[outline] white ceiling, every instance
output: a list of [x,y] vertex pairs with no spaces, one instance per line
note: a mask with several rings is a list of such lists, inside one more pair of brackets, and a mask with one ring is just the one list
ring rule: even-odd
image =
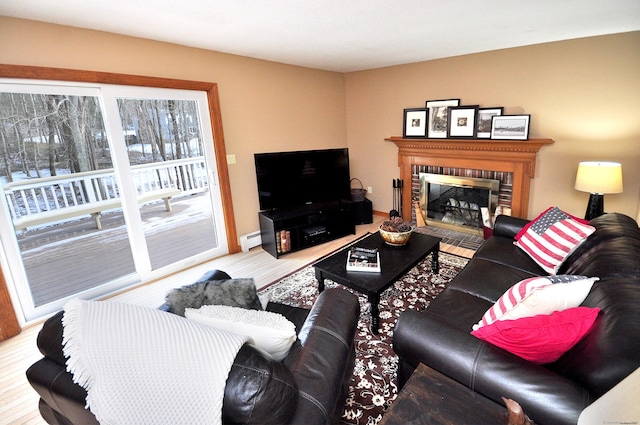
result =
[[0,0],[0,15],[42,21],[139,37],[312,68],[343,72],[363,70],[466,54],[568,39],[640,30],[640,0],[323,0],[20,0]]

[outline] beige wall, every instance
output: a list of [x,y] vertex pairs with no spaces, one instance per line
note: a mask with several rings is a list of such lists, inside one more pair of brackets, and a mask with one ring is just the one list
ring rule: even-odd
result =
[[484,107],[504,106],[506,114],[531,114],[530,136],[555,139],[555,144],[543,148],[539,154],[529,207],[529,219],[551,204],[583,217],[589,195],[573,189],[578,162],[585,160],[605,160],[622,162],[625,193],[605,196],[605,211],[616,211],[637,217],[640,188],[640,32],[625,34],[582,39],[509,49],[347,74],[346,79],[347,109],[347,138],[352,158],[352,175],[359,177],[365,185],[373,187],[372,199],[376,210],[387,211],[392,208],[391,179],[399,177],[396,158],[397,150],[393,143],[384,141],[385,136],[402,136],[403,108],[423,107],[426,100],[460,98],[463,105],[479,104]]
[[344,82],[344,74],[309,69],[158,42],[74,28],[0,17],[0,63],[90,70],[213,82],[218,83],[227,154],[235,154],[237,163],[229,166],[231,185],[238,235],[258,229],[258,205],[253,154],[259,152],[305,149],[319,149],[346,146],[346,124]]
[[227,153],[236,155],[237,163],[229,166],[238,235],[258,229],[257,212],[258,208],[253,159],[254,152],[349,146],[352,174],[373,188],[374,210],[387,212],[392,206],[391,180],[398,177],[395,144],[383,141],[385,137],[402,134],[402,109],[409,107],[421,107],[427,99],[462,98],[462,103],[505,107],[506,113],[531,113],[531,137],[553,138],[557,143],[542,149],[533,182],[529,213],[530,217],[553,203],[577,215],[584,215],[588,194],[573,190],[577,162],[584,160],[613,160],[623,162],[625,193],[605,196],[605,209],[637,217],[640,188],[640,122],[638,111],[640,95],[640,32],[524,47],[347,74],[326,72],[106,33],[0,17],[0,63],[71,68],[217,82],[219,86]]

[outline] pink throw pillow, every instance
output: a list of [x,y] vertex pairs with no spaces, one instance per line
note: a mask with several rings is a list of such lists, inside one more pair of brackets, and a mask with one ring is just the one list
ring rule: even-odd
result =
[[560,311],[579,306],[588,295],[593,285],[600,278],[592,278],[576,275],[560,275],[556,276],[536,277],[522,280],[506,291],[485,313],[479,322],[473,326],[474,330],[501,320],[511,320],[543,314],[549,314],[555,311]]
[[600,308],[576,307],[562,311],[558,311],[548,315],[540,315],[513,320],[498,321],[471,332],[471,334],[482,340],[506,350],[536,364],[544,364],[554,362],[583,338],[592,328],[599,312]]

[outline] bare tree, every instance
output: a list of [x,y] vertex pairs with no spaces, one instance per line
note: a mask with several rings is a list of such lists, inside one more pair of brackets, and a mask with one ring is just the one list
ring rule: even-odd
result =
[[11,118],[12,122],[12,129],[16,140],[17,156],[19,159],[19,164],[26,176],[30,176],[29,163],[25,145],[25,137],[23,128],[28,128],[28,119],[25,108],[24,96],[11,93],[10,96]]
[[48,147],[48,164],[51,177],[57,175],[56,162],[57,157],[56,152],[56,124],[54,115],[57,109],[56,99],[52,95],[50,97],[43,99],[47,109],[46,121],[47,125],[48,135],[47,143]]
[[[98,98],[81,96],[40,94],[0,93],[0,163],[9,180],[13,179],[11,173],[20,168],[29,178],[35,172],[38,177],[41,171],[47,169],[51,177],[60,174],[60,168],[66,168],[72,173],[111,167],[111,158]],[[140,143],[142,153],[129,149],[130,163],[161,161],[202,155],[202,143],[199,130],[197,106],[195,102],[158,99],[118,99],[120,116],[125,134],[116,136],[116,142],[123,137],[127,144]]]
[[2,163],[4,166],[7,180],[9,183],[13,182],[13,171],[12,162],[10,156],[10,149],[7,137],[4,126],[0,126],[0,153],[2,157]]
[[179,159],[183,158],[182,147],[180,141],[180,135],[178,123],[176,112],[176,101],[172,100],[169,100],[168,103],[169,123],[170,130],[175,146],[176,158]]
[[149,112],[148,130],[153,136],[152,143],[154,147],[154,152],[157,151],[161,160],[166,161],[167,159],[166,148],[163,137],[162,130],[162,124],[160,111],[161,105],[160,101],[156,100],[152,102]]

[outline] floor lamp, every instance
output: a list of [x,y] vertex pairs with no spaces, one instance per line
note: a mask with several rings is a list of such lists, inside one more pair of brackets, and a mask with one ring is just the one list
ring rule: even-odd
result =
[[623,190],[623,184],[621,167],[621,163],[609,162],[580,162],[578,168],[575,185],[575,189],[581,191],[591,193],[585,215],[585,219],[590,220],[604,214],[604,194],[621,193]]

